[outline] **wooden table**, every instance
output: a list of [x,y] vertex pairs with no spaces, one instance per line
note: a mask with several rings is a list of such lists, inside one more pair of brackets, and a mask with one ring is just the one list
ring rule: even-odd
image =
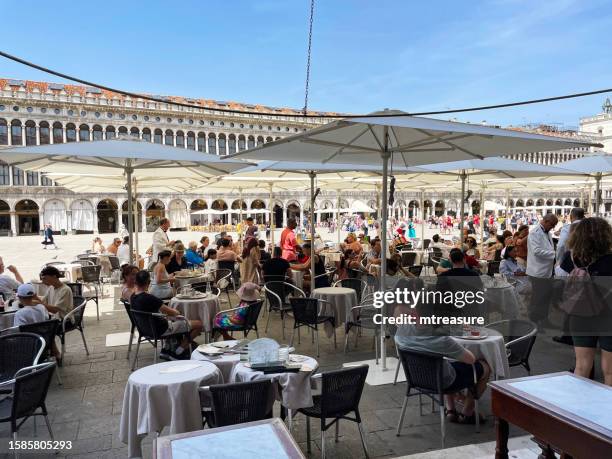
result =
[[559,451],[563,459],[593,458],[612,458],[612,388],[567,372],[562,372],[522,378],[491,382],[492,411],[496,418],[496,459],[508,459],[507,445],[509,432],[509,422],[534,435],[542,448],[541,458],[555,458],[553,451]]
[[[153,457],[161,459],[173,459],[189,457],[244,457],[265,457],[269,459],[278,459],[282,458],[301,459],[305,457],[281,420],[277,418],[252,422],[161,437],[156,439],[153,450]],[[202,455],[195,456],[196,452]]]

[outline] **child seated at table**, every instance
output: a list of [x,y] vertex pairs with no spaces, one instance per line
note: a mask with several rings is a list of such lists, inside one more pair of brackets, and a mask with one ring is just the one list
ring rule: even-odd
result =
[[259,288],[255,283],[249,282],[245,282],[236,293],[240,301],[237,307],[227,311],[223,311],[217,314],[214,319],[214,328],[219,330],[225,340],[230,340],[235,339],[228,333],[234,330],[240,330],[245,323],[249,305],[260,300],[259,292]]

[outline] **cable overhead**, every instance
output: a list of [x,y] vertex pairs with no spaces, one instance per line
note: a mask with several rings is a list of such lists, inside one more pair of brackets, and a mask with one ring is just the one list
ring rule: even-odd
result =
[[135,93],[113,88],[62,73],[28,61],[0,50],[0,56],[13,61],[55,76],[96,88],[135,98],[176,106],[201,110],[208,110],[222,113],[280,117],[291,116],[299,118],[332,119],[350,119],[367,117],[372,118],[391,118],[413,116],[422,116],[461,113],[514,107],[556,101],[583,97],[608,93],[612,93],[612,88],[603,89],[557,96],[506,103],[436,111],[415,112],[363,114],[353,114],[301,113],[297,112],[291,114],[260,111],[205,107],[198,105],[161,99],[153,96]]
[[314,12],[315,0],[311,0],[310,9],[309,32],[308,38],[307,61],[306,69],[305,92],[305,100],[303,110],[303,114],[307,115],[308,113],[307,109],[308,107],[309,85],[310,79],[311,55],[312,43],[312,36],[313,24]]

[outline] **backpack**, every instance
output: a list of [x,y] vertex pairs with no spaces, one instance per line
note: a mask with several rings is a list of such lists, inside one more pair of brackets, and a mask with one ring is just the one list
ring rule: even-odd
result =
[[590,265],[586,267],[577,267],[572,257],[574,268],[566,279],[563,295],[560,306],[563,311],[570,315],[585,317],[591,317],[598,316],[605,308],[604,299],[598,287],[589,273],[588,269]]

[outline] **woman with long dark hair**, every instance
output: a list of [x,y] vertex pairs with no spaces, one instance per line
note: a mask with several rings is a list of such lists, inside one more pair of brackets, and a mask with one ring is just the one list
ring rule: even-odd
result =
[[257,275],[257,271],[260,267],[261,254],[259,249],[258,240],[254,237],[250,237],[246,239],[242,253],[242,261],[240,267],[241,283],[250,282],[257,284],[258,280]]

